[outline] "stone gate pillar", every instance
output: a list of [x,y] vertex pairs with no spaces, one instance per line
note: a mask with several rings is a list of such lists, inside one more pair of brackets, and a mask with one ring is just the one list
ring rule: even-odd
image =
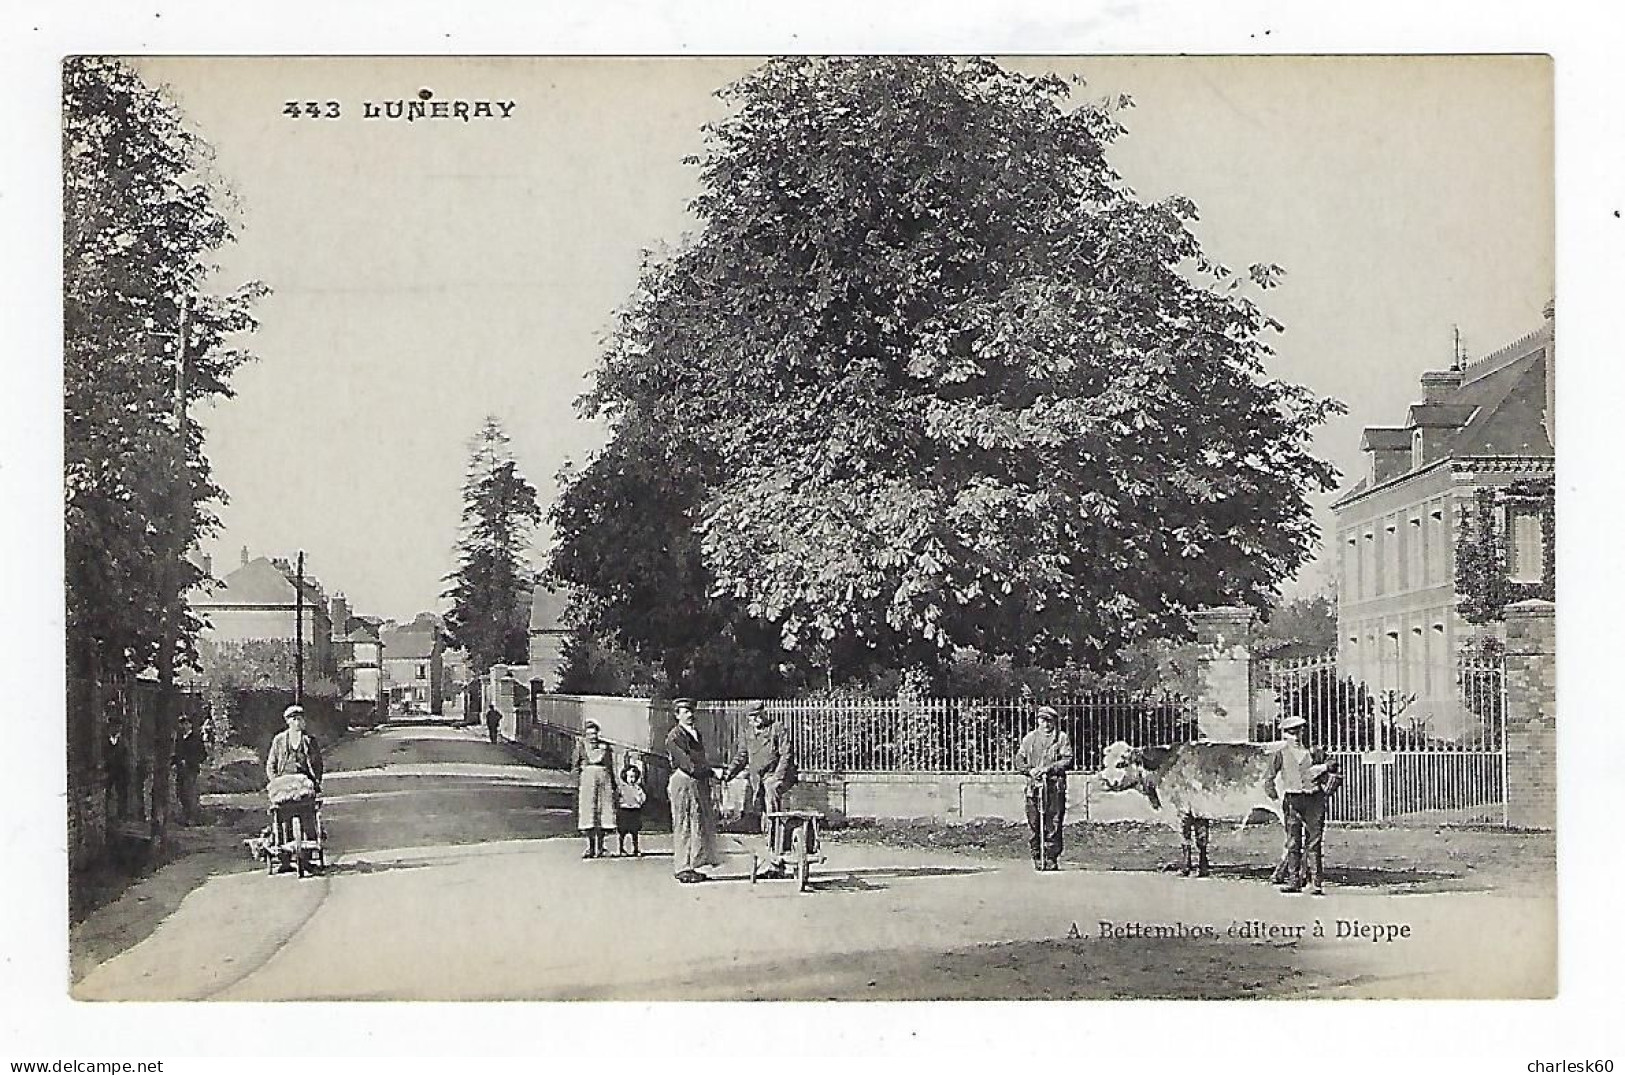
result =
[[1515,828],[1555,829],[1557,788],[1556,718],[1555,604],[1542,600],[1529,600],[1508,605],[1505,611],[1506,639],[1504,740],[1507,823]]
[[1197,661],[1197,711],[1200,733],[1205,738],[1224,741],[1246,741],[1250,739],[1252,726],[1251,635],[1255,619],[1254,610],[1246,607],[1222,607],[1197,611],[1192,617],[1199,649]]

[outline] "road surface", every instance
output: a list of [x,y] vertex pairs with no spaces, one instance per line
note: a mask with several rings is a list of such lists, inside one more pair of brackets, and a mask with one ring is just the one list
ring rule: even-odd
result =
[[92,970],[72,990],[79,999],[201,1000],[816,999],[1335,996],[1546,996],[1555,991],[1555,901],[1548,894],[1469,892],[1397,895],[1379,888],[1336,890],[1326,897],[1285,896],[1256,881],[1072,869],[1037,875],[1023,864],[969,854],[831,842],[816,891],[802,895],[788,882],[748,884],[749,857],[740,838],[728,839],[734,854],[714,882],[683,887],[670,878],[669,837],[646,836],[646,858],[582,861],[569,774],[535,768],[468,729],[386,728],[334,748],[324,789],[334,862],[323,876],[302,880],[248,869],[212,876],[141,942]]

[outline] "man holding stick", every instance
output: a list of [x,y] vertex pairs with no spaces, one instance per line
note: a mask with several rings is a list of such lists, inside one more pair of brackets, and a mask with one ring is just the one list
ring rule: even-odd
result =
[[1062,850],[1062,829],[1066,807],[1066,774],[1073,761],[1073,750],[1068,734],[1058,728],[1058,713],[1050,706],[1040,706],[1037,712],[1038,725],[1021,740],[1014,759],[1015,768],[1027,777],[1025,798],[1026,816],[1031,831],[1030,845],[1035,871],[1048,872],[1059,870],[1058,859]]

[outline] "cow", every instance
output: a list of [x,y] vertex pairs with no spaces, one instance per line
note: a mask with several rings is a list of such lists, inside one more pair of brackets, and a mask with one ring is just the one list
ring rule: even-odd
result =
[[1203,878],[1209,874],[1207,850],[1209,825],[1213,820],[1245,822],[1256,808],[1281,816],[1282,808],[1273,761],[1283,744],[1199,741],[1163,746],[1133,747],[1121,740],[1105,747],[1098,782],[1108,791],[1141,790],[1165,822],[1181,834],[1184,856],[1181,876],[1189,876],[1192,870],[1192,842],[1196,847],[1196,873]]

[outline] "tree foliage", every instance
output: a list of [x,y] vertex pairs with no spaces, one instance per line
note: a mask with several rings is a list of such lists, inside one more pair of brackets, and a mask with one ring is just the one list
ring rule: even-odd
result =
[[[585,586],[621,631],[642,615],[651,644],[688,649],[691,634],[755,624],[807,666],[878,659],[895,667],[936,665],[957,646],[1027,665],[1098,664],[1126,642],[1185,633],[1190,609],[1217,604],[1267,605],[1316,540],[1306,493],[1332,487],[1333,470],[1308,452],[1313,429],[1337,406],[1266,374],[1268,318],[1198,246],[1189,200],[1138,201],[1105,159],[1124,101],[1070,107],[1064,81],[1009,73],[990,61],[887,57],[776,59],[722,92],[733,112],[708,130],[700,167],[699,232],[674,252],[647,260],[580,409],[612,424],[610,447],[571,481],[557,516],[556,574]],[[1255,265],[1251,280],[1268,287],[1280,270]]]
[[528,562],[532,533],[542,518],[535,487],[520,473],[500,423],[495,417],[488,417],[478,434],[469,442],[470,456],[463,489],[462,531],[456,546],[459,567],[445,579],[450,584],[443,595],[453,601],[445,625],[454,644],[466,651],[471,670],[482,676],[496,663],[523,663],[528,655],[529,597],[536,578]]
[[[210,290],[217,251],[234,240],[231,194],[211,168],[212,151],[167,96],[118,60],[74,56],[63,67],[64,301],[64,419],[66,632],[71,665],[81,679],[109,685],[141,673],[156,663],[165,606],[203,577],[178,557],[218,526],[213,505],[226,499],[212,479],[201,430],[178,415],[179,405],[230,397],[230,376],[252,356],[233,342],[256,326],[250,308],[267,290],[255,282],[223,295]],[[183,616],[175,638],[182,660],[195,659],[196,619]]]

